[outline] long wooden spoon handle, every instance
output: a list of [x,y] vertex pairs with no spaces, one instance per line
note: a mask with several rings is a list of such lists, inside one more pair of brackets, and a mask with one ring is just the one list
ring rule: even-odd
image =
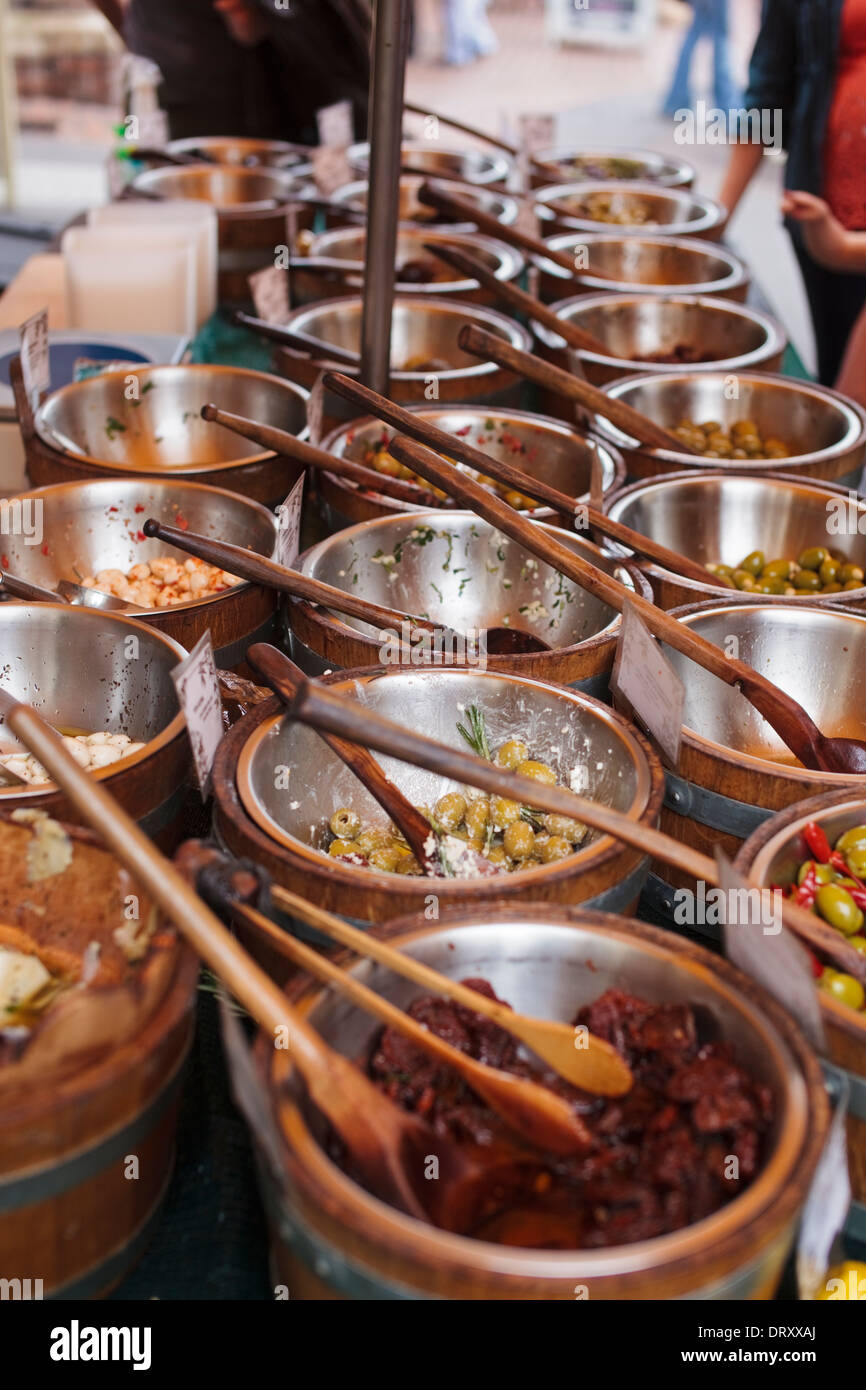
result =
[[318,344],[284,326],[276,325],[241,311],[236,311],[232,316],[234,322],[255,332],[260,336],[286,347],[292,348],[318,360],[336,361],[347,365],[357,366],[360,361],[360,355],[350,350],[334,345]]
[[[374,797],[402,832],[419,863],[435,875],[439,873],[438,857],[430,823],[387,776],[380,764],[363,744],[345,740],[325,731],[319,731],[320,736]],[[291,703],[306,682],[305,674],[286,656],[265,644],[259,644],[250,649],[248,656],[255,669],[259,670],[272,688],[285,703]]]
[[732,687],[738,687],[806,766],[814,766],[814,742],[822,736],[816,725],[798,703],[742,661],[725,655],[723,651],[647,600],[629,590],[518,513],[505,502],[429,450],[398,436],[389,445],[392,455],[432,481],[584,589],[595,594],[621,613],[627,601],[635,608],[653,634]]
[[0,571],[0,590],[13,597],[30,602],[42,602],[61,603],[66,602],[61,595],[53,591],[20,578],[5,571]]
[[692,454],[697,452],[673,434],[630,406],[549,362],[513,347],[502,338],[467,322],[459,331],[458,342],[462,349],[481,359],[494,361],[505,369],[524,376],[551,391],[575,401],[587,409],[608,419],[613,425],[649,448],[657,448],[682,454]]
[[522,250],[554,262],[574,274],[574,260],[567,253],[552,249],[541,238],[524,232],[513,226],[502,223],[494,216],[471,202],[451,193],[428,181],[418,191],[418,200],[423,204],[453,217],[455,221],[473,223],[482,231]]
[[425,250],[481,284],[502,301],[526,316],[543,324],[574,348],[609,357],[614,355],[606,344],[568,320],[560,317],[547,305],[511,282],[502,280],[478,259],[447,243],[434,245],[425,243]]
[[363,465],[338,457],[287,432],[221,409],[211,402],[201,408],[202,418],[220,425],[234,433],[277,453],[283,454],[304,466],[343,477],[359,486],[422,508],[447,505],[447,499],[438,498],[417,484],[391,478]]
[[379,627],[396,628],[398,639],[402,632],[402,625],[455,640],[458,635],[441,624],[359,598],[340,588],[326,584],[241,547],[165,524],[154,518],[145,520],[143,529],[146,536],[159,539],[241,578],[338,611]]
[[490,134],[453,117],[432,111],[427,107],[404,101],[404,109],[414,114],[429,118],[434,118],[436,122],[453,128],[502,150],[511,156],[516,158],[519,153],[517,147],[501,138]]

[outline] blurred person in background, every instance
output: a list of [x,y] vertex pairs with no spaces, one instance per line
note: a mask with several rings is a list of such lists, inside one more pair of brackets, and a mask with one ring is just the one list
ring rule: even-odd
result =
[[[782,202],[782,212],[799,226],[806,249],[815,262],[826,269],[843,273],[849,277],[853,274],[866,274],[866,232],[848,230],[833,213],[826,201],[804,191],[788,191]],[[866,304],[864,304],[848,339],[835,385],[837,389],[866,407]]]
[[487,15],[488,0],[442,0],[444,33],[444,44],[443,61],[450,65],[460,65],[472,62],[481,57],[488,56],[497,51],[498,42]]
[[317,144],[316,110],[344,99],[352,101],[356,139],[366,135],[371,9],[369,0],[291,0],[288,8],[275,8],[272,0],[93,0],[133,52],[154,61],[163,75],[158,98],[167,115],[171,138],[218,135],[281,139],[306,144]]
[[696,48],[705,39],[711,42],[713,51],[713,100],[716,108],[726,112],[739,108],[741,95],[732,76],[730,46],[728,28],[728,0],[690,0],[694,12],[691,25],[685,36],[668,92],[663,105],[663,114],[674,116],[678,111],[691,109],[693,105],[691,86],[691,69]]
[[[844,230],[866,230],[866,0],[764,0],[760,31],[752,54],[745,108],[781,112],[781,138],[788,155],[785,173],[785,187],[822,197]],[[803,278],[815,335],[819,381],[830,386],[837,379],[849,334],[866,300],[866,274],[842,271],[816,258],[797,221],[789,217],[788,226]],[[719,197],[731,216],[761,162],[763,145],[757,139],[733,146]]]

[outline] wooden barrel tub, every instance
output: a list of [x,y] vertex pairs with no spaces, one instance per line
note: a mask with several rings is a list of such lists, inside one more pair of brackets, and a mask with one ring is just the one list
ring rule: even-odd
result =
[[[386,824],[384,812],[312,730],[284,719],[276,699],[257,705],[233,726],[219,747],[214,766],[214,827],[218,840],[230,853],[263,866],[278,883],[321,906],[364,925],[428,906],[432,880],[354,866],[314,848],[329,817],[340,805],[354,806],[374,827]],[[522,731],[531,753],[548,756],[551,766],[577,785],[580,777],[589,794],[612,805],[643,825],[656,824],[663,790],[662,767],[646,741],[623,717],[584,694],[532,679],[467,668],[409,670],[393,667],[334,674],[324,680],[335,692],[364,701],[379,712],[454,746],[465,746],[455,726],[469,705],[477,702],[488,723],[492,746]],[[441,905],[539,900],[631,910],[640,893],[648,865],[648,857],[603,835],[589,837],[576,855],[511,874],[474,878],[436,878],[435,897]],[[416,805],[435,801],[443,789],[443,779],[385,757],[385,769]]]
[[[273,1040],[258,1038],[255,1056],[265,1105],[259,1109],[260,1173],[271,1232],[273,1280],[286,1286],[291,1300],[383,1300],[768,1299],[773,1297],[828,1128],[829,1107],[819,1063],[791,1017],[748,977],[704,950],[644,924],[603,913],[534,905],[451,910],[436,924],[418,914],[374,928],[377,934],[455,978],[482,976],[518,1010],[570,1020],[578,1007],[613,985],[657,1003],[686,1001],[705,1009],[734,1044],[743,1064],[772,1089],[778,1122],[764,1165],[751,1186],[710,1216],[681,1230],[636,1244],[572,1251],[508,1247],[445,1232],[406,1216],[370,1196],[325,1155],[322,1126],[291,1083],[275,1089]],[[331,1045],[351,1058],[364,1056],[378,1025],[336,1000],[305,975],[293,980],[288,993]],[[353,971],[403,1008],[421,991],[381,968],[356,962]]]
[[[801,833],[808,822],[815,821],[822,827],[832,844],[849,827],[866,822],[866,797],[831,793],[808,798],[766,820],[745,842],[736,860],[736,868],[763,887],[773,884],[785,886],[793,880],[800,863],[811,856]],[[848,1092],[847,1126],[849,1169],[854,1201],[846,1224],[846,1233],[861,1241],[866,1240],[866,1013],[850,1009],[820,990],[819,997],[830,1062],[845,1075]]]
[[[666,793],[660,826],[666,833],[712,857],[717,845],[732,858],[746,839],[772,815],[809,796],[833,792],[852,795],[866,791],[866,778],[808,770],[800,765],[771,728],[739,693],[721,682],[667,646],[665,652],[687,687],[679,767],[666,773]],[[866,736],[866,714],[857,696],[861,685],[866,641],[866,615],[829,606],[779,604],[772,606],[756,603],[702,604],[674,610],[675,615],[720,647],[736,641],[740,659],[760,670],[804,706],[825,734]],[[658,909],[672,914],[675,888],[695,889],[694,880],[667,866],[655,863],[649,891]]]
[[[103,1296],[122,1279],[143,1253],[157,1222],[174,1161],[174,1134],[184,1063],[192,1039],[198,965],[194,955],[156,918],[154,906],[90,831],[65,826],[72,861],[35,882],[29,872],[35,831],[3,815],[0,828],[0,945],[38,953],[49,970],[77,979],[97,966],[87,991],[71,990],[57,999],[34,1029],[31,1041],[18,1060],[6,1060],[0,1038],[0,1277],[45,1298],[78,1299]],[[138,897],[138,922],[146,925],[153,911],[157,930],[146,958],[132,965],[114,938],[114,930],[132,925],[125,915],[133,893]],[[90,941],[101,944],[97,963],[87,958]]]

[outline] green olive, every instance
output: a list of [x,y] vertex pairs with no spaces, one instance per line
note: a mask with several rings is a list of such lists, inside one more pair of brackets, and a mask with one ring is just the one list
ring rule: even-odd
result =
[[534,760],[526,760],[517,765],[516,771],[518,774],[549,785],[553,785],[557,782],[556,775],[552,768],[542,762]]
[[847,944],[860,953],[866,955],[866,936],[856,934],[848,938]]
[[861,825],[852,826],[838,838],[834,846],[837,851],[847,857],[850,851],[855,850],[866,849],[866,825]]
[[850,850],[845,856],[845,860],[849,870],[853,874],[858,878],[862,878],[866,877],[866,845],[864,847]]
[[842,592],[842,585],[835,581],[823,585],[820,592],[823,594]]
[[539,855],[543,863],[554,862],[566,858],[573,852],[571,843],[566,838],[555,835],[550,835],[543,840],[539,847]]
[[839,1002],[855,1010],[862,1010],[866,997],[866,993],[859,981],[852,976],[845,973],[832,970],[828,968],[824,970],[818,982],[819,988],[829,994]]
[[328,854],[332,857],[342,857],[350,855],[363,855],[363,851],[357,842],[340,839],[335,839],[330,845],[328,849]]
[[825,560],[829,558],[829,553],[826,548],[818,546],[804,550],[798,558],[798,564],[803,568],[818,571]]
[[818,572],[822,583],[827,584],[836,581],[841,567],[838,561],[831,556],[828,556],[821,565]]
[[522,861],[530,857],[534,851],[535,843],[535,834],[531,827],[526,821],[518,820],[507,826],[503,839],[503,844],[506,854],[512,859]]
[[863,581],[859,580],[849,580],[842,586],[845,591],[851,591],[863,587]]
[[486,831],[489,821],[489,801],[482,796],[468,802],[464,819],[466,827],[471,836],[482,836]]
[[520,762],[526,760],[528,751],[527,747],[520,739],[510,739],[500,746],[495,755],[495,762],[500,766],[512,769],[517,767]]
[[767,579],[761,579],[755,584],[753,592],[759,593],[780,595],[785,593],[786,585],[782,579],[775,577],[771,577]]
[[864,569],[860,566],[849,562],[842,565],[840,573],[838,577],[841,583],[846,584],[851,581],[855,580],[862,584],[864,579]]
[[839,884],[826,884],[818,890],[815,901],[815,906],[819,915],[831,925],[846,935],[852,935],[860,930],[864,921],[864,914],[854,901],[847,889]]
[[353,840],[361,830],[361,817],[351,808],[342,807],[337,809],[330,818],[329,825],[332,832],[337,839],[349,841]]
[[367,858],[370,867],[377,870],[390,873],[395,871],[399,860],[403,857],[397,849],[392,846],[383,846],[372,851]]
[[546,829],[553,838],[565,838],[571,844],[579,843],[585,838],[587,831],[586,826],[574,819],[558,814],[546,814],[543,818],[543,823]]
[[503,829],[520,819],[520,804],[505,797],[493,796],[490,802],[490,813],[494,826],[499,829]]
[[793,564],[789,559],[783,558],[778,558],[767,563],[764,567],[761,577],[765,579],[774,577],[787,578],[791,575],[793,568]]
[[817,572],[808,568],[801,568],[793,574],[792,582],[795,588],[800,591],[818,591],[821,587],[821,580]]
[[818,863],[808,859],[800,866],[797,877],[798,885],[802,884],[810,870],[814,870],[815,877],[820,884],[832,883],[836,877],[836,872],[832,865]]
[[462,823],[466,812],[467,804],[465,799],[461,794],[454,792],[443,794],[434,805],[434,816],[446,830],[451,831],[456,830]]
[[732,578],[733,584],[738,590],[745,591],[749,591],[753,589],[756,581],[754,576],[748,570],[739,569],[734,571]]
[[765,564],[765,556],[763,551],[759,550],[755,550],[745,557],[738,568],[757,576],[762,572]]

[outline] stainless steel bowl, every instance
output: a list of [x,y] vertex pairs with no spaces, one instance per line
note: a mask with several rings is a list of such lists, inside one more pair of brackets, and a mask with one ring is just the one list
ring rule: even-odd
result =
[[[0,642],[3,652],[2,687],[12,696],[33,705],[48,722],[64,731],[124,733],[146,745],[141,751],[92,775],[105,784],[138,819],[150,819],[149,829],[154,833],[163,828],[183,798],[183,783],[188,763],[188,746],[171,672],[186,653],[180,643],[134,619],[95,610],[48,604],[9,603],[0,605]],[[54,783],[28,787],[0,787],[0,807],[25,806],[55,808],[62,799]],[[0,738],[6,748],[19,745],[1,721]]]
[[[441,148],[437,142],[425,141],[418,142],[404,141],[401,147],[402,163],[413,172],[420,170],[425,176],[458,181],[479,186],[502,184],[507,180],[513,168],[513,161],[505,154],[471,149]],[[360,143],[350,147],[347,153],[350,165],[366,176],[369,166],[369,143]]]
[[197,156],[201,155],[221,165],[244,166],[261,166],[296,169],[300,166],[308,166],[310,151],[285,141],[238,137],[210,136],[197,136],[169,141],[165,148],[169,154]]
[[[751,841],[746,852],[750,876],[761,885],[778,885],[784,887],[795,882],[800,865],[813,855],[803,837],[803,832],[808,824],[814,822],[820,825],[832,845],[847,830],[866,823],[866,801],[861,797],[842,795],[831,798],[823,797],[819,806],[817,798],[787,809],[761,828],[761,844],[752,851]],[[866,1019],[861,1014],[861,1021],[866,1025]]]
[[[477,257],[499,280],[512,282],[522,274],[525,264],[522,254],[503,242],[481,235],[460,235],[451,230],[402,226],[398,230],[396,253],[397,281],[394,287],[398,293],[422,296],[468,298],[490,297],[475,278],[467,278],[425,249],[425,244],[451,246]],[[294,296],[304,301],[322,298],[325,293],[343,294],[363,289],[365,262],[366,230],[349,227],[332,229],[319,234],[312,239],[306,256],[294,262],[292,275]],[[399,276],[409,262],[424,263],[433,277],[427,283]],[[340,276],[334,281],[324,279],[321,274],[305,274],[304,259],[332,267]]]
[[[360,523],[330,536],[304,553],[298,564],[305,574],[366,599],[447,624],[461,633],[476,633],[490,626],[511,625],[533,632],[556,648],[572,648],[602,634],[613,635],[621,622],[617,612],[469,512],[418,511]],[[609,556],[604,555],[584,537],[538,522],[551,536],[634,591],[636,585],[630,573]],[[322,610],[330,626],[360,634],[367,654],[358,664],[377,665],[382,641],[377,629],[359,620]],[[302,605],[290,602],[289,616]]]
[[[763,1168],[750,1187],[708,1218],[664,1237],[599,1251],[556,1251],[506,1247],[450,1234],[411,1219],[370,1196],[327,1158],[322,1123],[292,1087],[280,1106],[285,1158],[284,1180],[265,1179],[285,1214],[278,1235],[295,1253],[288,1266],[300,1283],[305,1263],[340,1296],[360,1298],[590,1299],[691,1298],[712,1300],[767,1297],[776,1285],[826,1132],[828,1108],[816,1059],[790,1017],[768,996],[727,963],[646,925],[598,913],[528,907],[496,912],[465,910],[436,925],[410,916],[379,930],[398,948],[455,979],[483,976],[518,1011],[567,1021],[608,988],[623,989],[661,1004],[688,1003],[735,1048],[737,1059],[771,1091],[776,1115]],[[364,1057],[377,1027],[364,1014],[302,976],[291,994],[323,1038],[346,1057]],[[367,961],[351,965],[352,973],[403,1009],[420,994],[419,988]],[[269,1075],[274,1048],[263,1037],[256,1049]]]
[[241,214],[274,207],[290,200],[293,195],[310,190],[310,180],[289,170],[283,171],[276,168],[247,168],[239,165],[202,163],[184,167],[164,166],[145,170],[134,178],[131,186],[134,191],[167,199],[194,199],[211,203],[220,214]]
[[[794,452],[782,460],[752,460],[747,471],[759,474],[778,472],[857,485],[866,448],[866,411],[853,401],[828,388],[793,378],[754,372],[745,373],[736,377],[736,395],[732,395],[730,375],[716,371],[670,371],[627,377],[606,386],[605,392],[639,410],[660,425],[673,428],[682,417],[698,421],[717,420],[727,427],[738,419],[754,419],[763,438],[776,435]],[[665,449],[647,451],[601,418],[595,417],[598,430],[626,453],[631,471],[636,477],[686,470],[743,471],[743,460],[709,459]]]
[[[329,685],[332,690],[359,701],[374,711],[454,747],[466,748],[457,726],[472,703],[482,708],[492,747],[519,732],[535,755],[545,758],[561,778],[585,794],[637,819],[646,811],[653,785],[644,750],[623,719],[583,694],[529,678],[487,671],[449,668],[414,670],[393,668],[355,673]],[[372,826],[386,826],[387,814],[313,730],[279,714],[261,723],[244,744],[237,765],[237,790],[246,813],[272,840],[290,850],[295,859],[317,873],[345,877],[361,890],[375,884],[379,871],[331,862],[319,849],[326,823],[337,807],[350,804]],[[377,755],[388,775],[415,805],[430,805],[457,783],[394,759]],[[538,866],[497,880],[501,891],[525,891],[562,872],[563,862]],[[583,846],[568,862],[568,871],[577,874],[609,838],[590,832]],[[402,890],[408,884],[423,894],[430,880],[408,880],[403,875],[383,874],[384,880]],[[276,766],[289,771],[275,778]]]
[[[539,164],[559,167],[558,180],[562,182],[575,181],[597,181],[601,177],[609,181],[619,181],[620,177],[654,184],[660,187],[691,188],[696,176],[694,167],[683,160],[673,159],[654,151],[621,147],[591,147],[560,146],[540,150],[534,155]],[[636,167],[621,176],[606,172],[598,173],[588,172],[580,161],[597,161],[623,160]],[[549,183],[549,178],[541,173],[535,173],[532,181],[539,186]]]
[[[798,701],[826,735],[866,738],[866,711],[857,697],[866,664],[866,615],[813,605],[753,603],[702,604],[695,610],[675,610],[681,621],[718,647],[733,653]],[[685,684],[684,729],[692,745],[705,750],[733,749],[740,767],[768,772],[767,763],[781,765],[804,781],[826,782],[828,774],[804,770],[776,733],[741,694],[667,646],[664,651]]]
[[[563,233],[546,239],[553,250],[581,253],[580,282],[584,290],[667,295],[672,292],[744,300],[750,283],[749,273],[744,263],[727,248],[715,242],[705,242],[697,237],[677,238],[657,235],[624,235],[614,232]],[[534,259],[541,271],[541,292],[544,299],[558,299],[566,286],[573,283],[567,271],[553,261],[538,257]]]
[[36,432],[43,443],[72,459],[113,474],[206,474],[218,477],[221,471],[274,458],[272,452],[262,450],[222,427],[201,419],[202,405],[214,401],[224,408],[303,436],[306,430],[305,391],[277,376],[239,367],[201,365],[135,366],[138,398],[128,399],[129,373],[120,369],[68,385],[48,396],[35,415]]
[[[737,372],[758,369],[777,371],[787,343],[783,328],[770,316],[746,306],[699,296],[601,293],[571,297],[550,306],[559,317],[599,339],[609,350],[605,353],[577,349],[588,380],[600,386],[629,372],[657,373],[671,370],[672,363],[652,361],[653,355],[682,349],[710,359],[688,363],[688,370]],[[543,324],[532,321],[532,330],[548,354],[561,365],[568,365],[568,351],[565,340]]]
[[[492,413],[484,407],[423,405],[410,407],[419,418],[463,439],[494,458],[512,463],[577,500],[588,501],[594,455],[600,466],[604,495],[621,486],[626,472],[620,455],[602,444],[597,445],[561,419],[515,410]],[[369,416],[345,425],[325,439],[324,446],[332,454],[362,463],[367,450],[384,438],[390,439],[396,431]],[[328,474],[324,488],[320,479],[320,493],[334,519],[343,518],[342,525],[350,521],[349,513],[340,510],[345,493],[353,501],[363,496],[352,483]],[[412,504],[368,493],[377,515],[414,510]],[[551,508],[540,506],[530,512],[536,520],[551,520],[554,514]]]
[[610,224],[590,216],[583,210],[587,199],[595,195],[609,196],[612,211],[624,213],[630,220],[615,224],[617,235],[708,236],[720,235],[726,214],[721,205],[706,197],[678,189],[660,190],[656,184],[636,182],[577,182],[544,186],[533,193],[536,216],[556,230],[590,232],[599,230]]
[[[775,557],[796,558],[804,550],[820,544],[866,569],[866,501],[852,498],[842,489],[794,478],[708,472],[697,477],[694,473],[673,474],[632,485],[613,495],[605,509],[611,518],[697,563],[737,564],[752,551],[762,550],[769,560]],[[641,560],[641,567],[651,581],[663,608],[712,598],[730,602],[732,591],[714,584],[711,573],[702,585],[655,564]],[[862,606],[866,601],[866,589],[828,595],[829,602]],[[796,596],[761,595],[761,603],[815,604],[816,594]],[[631,552],[609,541],[605,546],[614,553],[630,556]]]
[[[511,225],[517,220],[518,204],[514,198],[498,191],[450,180],[435,180],[437,186],[488,213],[504,225]],[[448,225],[459,231],[477,231],[473,223],[451,224],[446,216],[421,203],[417,195],[425,179],[419,176],[401,175],[399,187],[399,217],[401,222]],[[332,202],[338,207],[342,205],[366,212],[368,187],[367,180],[351,181],[334,192]],[[328,217],[329,223],[339,225],[339,212],[336,208]]]

